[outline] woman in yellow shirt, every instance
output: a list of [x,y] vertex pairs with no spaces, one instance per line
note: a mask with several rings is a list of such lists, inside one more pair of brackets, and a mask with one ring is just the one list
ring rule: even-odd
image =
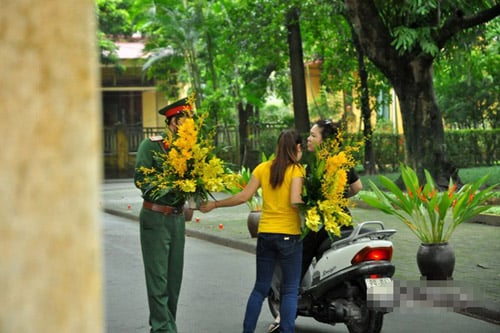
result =
[[304,168],[299,162],[302,156],[302,141],[296,130],[285,130],[279,135],[277,148],[274,160],[261,163],[253,170],[251,179],[247,185],[242,191],[235,195],[220,201],[210,201],[203,204],[200,208],[200,212],[208,212],[215,208],[234,206],[244,203],[252,197],[259,187],[262,187],[263,208],[258,230],[256,253],[256,281],[248,300],[243,325],[243,333],[249,333],[254,332],[263,302],[269,291],[274,270],[276,263],[281,266],[282,273],[281,306],[280,304],[281,322],[280,332],[285,333],[294,332],[294,324],[296,316],[298,292],[302,260],[301,223],[297,204],[302,202],[301,195],[304,173]]
[[[307,151],[311,152],[315,152],[317,147],[322,145],[326,140],[336,140],[340,130],[340,124],[333,122],[330,120],[317,120],[310,129],[310,134],[307,140]],[[325,228],[323,228],[317,232],[310,231],[302,241],[303,245],[302,264],[301,279],[305,274],[314,257],[318,254],[318,250],[323,241],[329,238]],[[360,179],[353,168],[348,171],[348,183],[349,185],[344,194],[345,197],[350,197],[358,193],[363,187]],[[268,333],[277,332],[280,327],[280,316],[278,316],[268,329]],[[343,231],[345,229],[352,228],[352,227],[342,227]],[[347,212],[350,214],[348,209],[346,208]]]

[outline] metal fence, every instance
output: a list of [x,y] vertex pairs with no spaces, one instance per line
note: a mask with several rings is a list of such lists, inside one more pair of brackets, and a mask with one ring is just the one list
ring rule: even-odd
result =
[[[498,130],[459,134],[455,131],[447,132],[445,137],[449,147],[449,158],[460,167],[464,167],[490,165],[498,163],[500,154],[500,147]],[[119,126],[104,128],[103,141],[103,150],[106,162],[106,169],[114,169],[114,165],[119,159],[117,155],[119,151],[128,151],[128,156],[121,158],[127,162],[127,168],[133,165],[138,147],[142,140],[151,136],[159,135],[164,131],[164,127]],[[261,123],[249,125],[248,150],[243,157],[247,166],[255,166],[259,161],[262,153],[268,156],[274,152],[277,138],[286,125],[276,123]],[[372,139],[377,168],[386,171],[397,168],[400,162],[404,160],[404,139],[402,135],[384,134],[375,134]],[[237,126],[218,126],[214,138],[218,156],[237,168],[240,164],[240,139]],[[122,135],[121,145],[127,144],[126,150],[118,146],[118,135]],[[359,141],[363,138],[358,134],[354,134],[350,139]],[[362,164],[363,158],[363,150],[356,157]]]
[[[104,154],[112,155],[117,153],[117,135],[118,131],[123,131],[127,137],[128,149],[129,153],[134,154],[137,150],[141,141],[146,138],[160,134],[166,129],[163,127],[151,127],[131,126],[121,126],[117,127],[105,127],[103,134],[103,148]],[[266,152],[270,149],[274,149],[277,138],[280,132],[284,129],[285,125],[277,123],[261,123],[249,126],[248,149]],[[239,151],[240,140],[237,126],[218,126],[214,138],[217,148],[225,151],[232,150]]]

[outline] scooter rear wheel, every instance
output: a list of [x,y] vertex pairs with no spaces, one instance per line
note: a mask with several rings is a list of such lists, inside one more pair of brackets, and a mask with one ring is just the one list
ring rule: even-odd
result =
[[349,333],[380,333],[383,325],[383,313],[369,309],[364,306],[363,309],[363,319],[359,321],[353,321],[346,323]]
[[275,295],[274,291],[271,289],[268,295],[268,305],[271,313],[274,318],[275,318],[279,315],[280,303],[280,295]]

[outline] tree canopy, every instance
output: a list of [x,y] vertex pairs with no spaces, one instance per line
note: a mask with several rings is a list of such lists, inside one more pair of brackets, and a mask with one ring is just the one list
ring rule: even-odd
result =
[[438,0],[421,1],[417,0],[403,2],[399,1],[345,0],[349,21],[353,24],[355,32],[366,55],[381,71],[388,79],[397,94],[402,114],[408,163],[422,174],[423,169],[428,169],[441,185],[445,186],[451,176],[459,182],[457,170],[452,161],[448,160],[444,138],[444,130],[441,111],[438,106],[433,83],[434,62],[443,49],[455,46],[465,30],[474,28],[497,17],[500,13],[500,6],[488,1],[470,1],[442,2]]
[[[247,121],[258,120],[260,111],[269,95],[276,96],[286,104],[300,102],[292,99],[290,73],[297,65],[290,66],[290,28],[299,29],[304,63],[316,62],[321,64],[322,99],[306,102],[313,116],[330,117],[336,112],[342,114],[347,111],[334,105],[331,98],[333,93],[342,91],[344,105],[355,103],[361,106],[361,97],[365,96],[365,127],[372,111],[377,108],[377,102],[387,100],[373,97],[389,93],[389,86],[395,90],[402,113],[409,163],[418,170],[429,169],[433,175],[446,179],[454,172],[453,163],[447,159],[442,118],[455,126],[498,126],[498,19],[500,7],[493,1],[482,0],[445,2],[438,0],[383,0],[354,0],[336,1],[314,0],[273,1],[195,0],[191,1],[171,0],[97,0],[105,19],[100,20],[101,30],[113,35],[140,30],[154,56],[144,65],[149,74],[165,84],[164,89],[180,86],[175,82],[186,82],[198,95],[197,101],[212,115],[214,122],[225,124],[235,123],[235,115],[239,116],[240,131],[244,130]],[[470,91],[469,97],[457,95],[457,89]],[[460,80],[453,80],[457,72],[461,73]],[[305,119],[309,119],[309,110],[304,109]]]

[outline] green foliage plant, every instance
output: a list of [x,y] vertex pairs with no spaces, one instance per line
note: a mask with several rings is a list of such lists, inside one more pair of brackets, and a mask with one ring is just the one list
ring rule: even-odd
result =
[[[230,191],[233,195],[243,190],[246,186],[250,180],[251,176],[251,169],[244,166],[242,166],[238,173],[238,180],[235,186]],[[262,211],[262,202],[261,189],[259,188],[256,194],[253,195],[246,203],[250,211]]]
[[[249,182],[252,175],[252,171],[249,167],[242,166],[238,173],[237,177],[237,181],[233,187],[228,191],[232,194],[235,194],[243,190]],[[250,211],[262,211],[262,191],[260,187],[257,191],[246,203]],[[261,161],[264,162],[270,160],[274,158],[274,154],[271,154],[268,158],[263,152],[261,155]]]
[[493,190],[497,185],[493,185],[482,190],[480,189],[486,181],[489,175],[484,176],[472,183],[466,184],[459,189],[450,179],[447,191],[440,191],[428,170],[424,170],[425,178],[425,184],[420,184],[417,174],[411,167],[401,165],[401,175],[406,191],[400,189],[395,182],[384,176],[379,176],[380,181],[387,191],[383,191],[371,181],[369,181],[370,186],[375,194],[375,197],[365,193],[360,194],[360,198],[369,205],[387,214],[396,216],[414,233],[423,244],[442,243],[447,243],[455,229],[462,223],[481,213],[490,207],[484,203],[495,194]]

